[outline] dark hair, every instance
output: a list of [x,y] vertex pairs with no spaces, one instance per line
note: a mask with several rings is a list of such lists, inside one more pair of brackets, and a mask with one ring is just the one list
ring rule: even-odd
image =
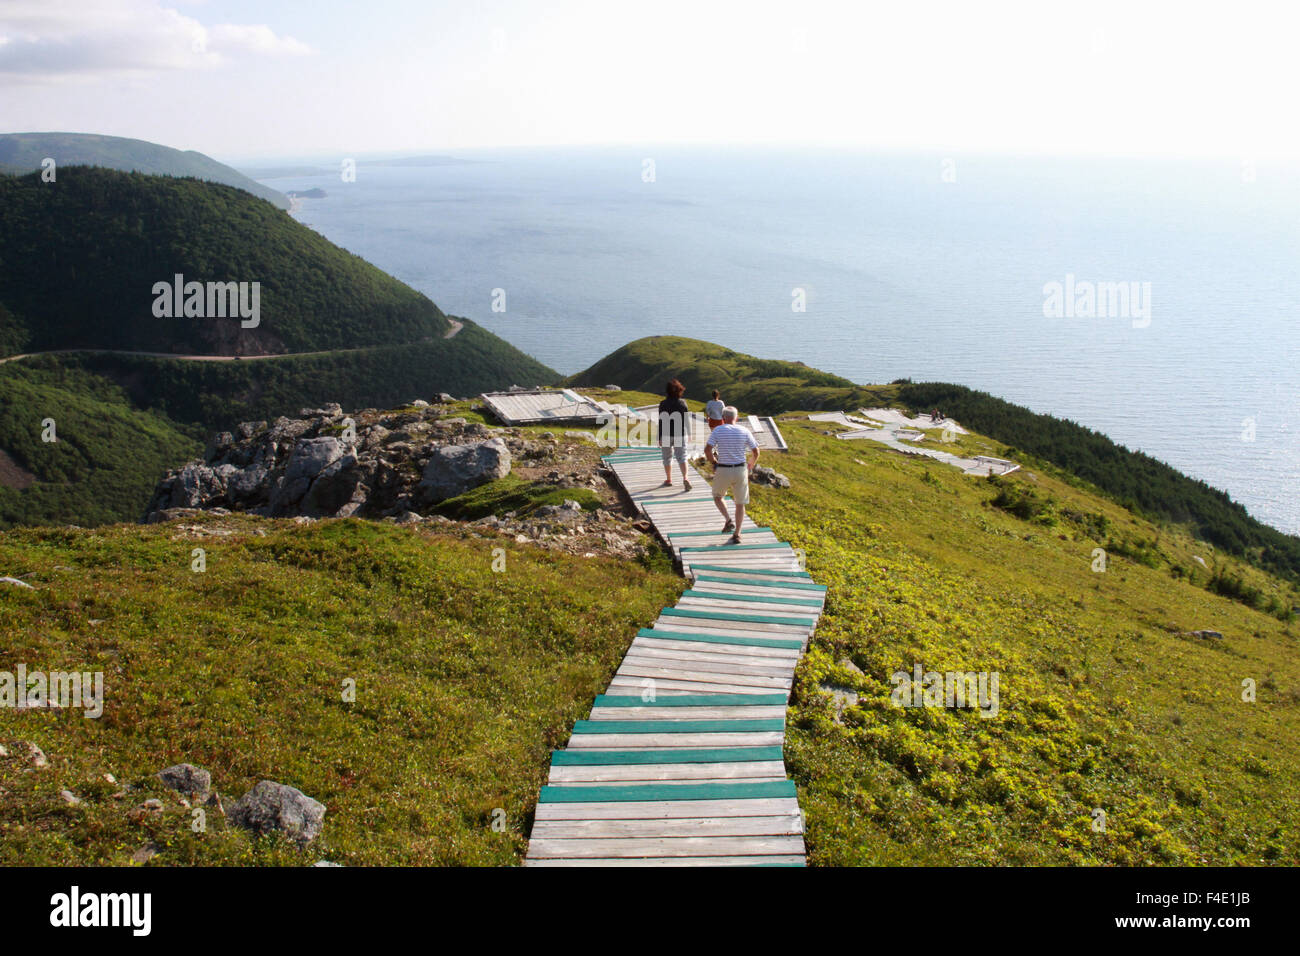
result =
[[666,396],[669,398],[680,398],[686,390],[684,385],[678,379],[673,379],[668,382],[666,386]]
[[716,400],[720,398],[720,392],[715,388],[712,392],[712,398]]

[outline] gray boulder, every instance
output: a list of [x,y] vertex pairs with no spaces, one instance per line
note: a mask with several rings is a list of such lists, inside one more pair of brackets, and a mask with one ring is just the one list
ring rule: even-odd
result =
[[417,494],[423,502],[434,503],[462,494],[485,483],[508,475],[511,468],[511,455],[505,443],[499,437],[484,441],[459,445],[449,445],[436,448],[423,470],[422,479],[417,487]]
[[789,488],[791,484],[789,479],[784,475],[776,472],[772,469],[764,466],[754,467],[752,478],[755,483],[781,488]]
[[308,845],[318,837],[322,829],[326,807],[295,788],[268,780],[262,780],[230,808],[228,819],[232,823],[260,835],[281,832],[302,846]]
[[214,503],[225,497],[227,481],[239,470],[230,465],[211,466],[193,461],[181,469],[171,481],[167,500],[157,503],[158,508],[196,507],[202,504]]
[[343,457],[347,448],[340,439],[332,436],[324,436],[310,439],[301,439],[295,444],[293,452],[287,464],[285,475],[286,481],[293,481],[299,478],[313,479],[329,465]]
[[162,783],[185,796],[201,801],[206,800],[210,792],[211,776],[207,770],[188,763],[182,763],[165,768],[157,774]]

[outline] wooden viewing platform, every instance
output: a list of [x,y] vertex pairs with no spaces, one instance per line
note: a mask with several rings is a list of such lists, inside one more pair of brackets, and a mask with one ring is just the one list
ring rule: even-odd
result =
[[548,783],[540,791],[525,866],[638,866],[805,865],[802,817],[783,760],[785,714],[795,668],[821,613],[826,588],[811,581],[790,545],[745,517],[742,546],[729,545],[706,480],[688,465],[692,490],[685,493],[674,462],[675,485],[665,489],[659,448],[621,449],[603,459],[680,563],[691,584],[674,608],[666,608],[651,627],[640,630],[604,695],[596,697],[589,719],[577,722],[565,749],[553,752]]

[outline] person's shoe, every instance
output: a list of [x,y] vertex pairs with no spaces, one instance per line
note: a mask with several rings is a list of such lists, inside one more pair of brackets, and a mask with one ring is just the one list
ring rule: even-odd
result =
[[684,490],[688,492],[692,490],[692,485],[689,480],[683,479]]
[[722,530],[722,533],[731,532],[735,530],[734,520],[728,519]]
[[659,487],[670,487],[672,486],[672,482],[671,480],[667,480]]
[[735,545],[738,545],[742,543],[742,537],[737,533],[733,533],[728,543]]

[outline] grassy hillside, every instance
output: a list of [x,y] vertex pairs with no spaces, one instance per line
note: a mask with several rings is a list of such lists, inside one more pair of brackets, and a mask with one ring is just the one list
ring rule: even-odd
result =
[[[0,453],[9,465],[8,479],[0,469],[0,528],[29,523],[65,523],[85,526],[139,518],[159,477],[167,469],[203,450],[198,430],[183,428],[164,416],[135,407],[121,390],[103,378],[82,371],[57,367],[29,368],[19,363],[0,365]],[[54,420],[53,442],[43,441],[46,419]]]
[[655,336],[635,340],[569,379],[571,385],[597,387],[613,384],[662,396],[665,382],[675,377],[682,381],[690,398],[707,400],[712,389],[722,389],[725,400],[755,414],[774,414],[795,409],[840,409],[871,400],[872,391],[857,386],[848,380],[795,362],[757,358],[704,341],[674,336]]
[[698,340],[665,336],[640,339],[618,350],[569,381],[581,385],[613,384],[662,395],[663,383],[674,376],[686,384],[691,398],[706,398],[712,388],[720,388],[725,399],[748,413],[775,414],[792,409],[853,410],[863,406],[903,406],[920,413],[937,407],[964,424],[1010,446],[1008,456],[1035,463],[1094,486],[1120,502],[1156,520],[1189,528],[1197,537],[1265,569],[1300,583],[1300,538],[1284,534],[1252,517],[1225,493],[1140,452],[1134,452],[1081,425],[1031,411],[982,392],[951,384],[899,382],[887,385],[860,386],[797,363],[758,359]]
[[0,171],[23,174],[39,169],[47,157],[56,160],[56,172],[67,166],[83,165],[177,177],[192,177],[236,187],[268,201],[280,208],[287,209],[290,204],[284,195],[197,151],[182,151],[141,140],[95,134],[43,132],[0,134]]
[[[543,552],[507,539],[344,521],[301,526],[240,516],[202,521],[210,533],[169,526],[16,530],[0,535],[0,574],[20,574],[39,590],[0,589],[0,621],[17,661],[105,669],[111,709],[99,722],[73,714],[0,712],[0,740],[33,739],[51,755],[51,770],[27,774],[0,760],[0,861],[121,863],[148,839],[164,848],[154,864],[181,863],[517,863],[548,754],[610,676],[632,635],[681,589],[662,556],[648,565]],[[839,441],[793,416],[781,422],[792,452],[764,457],[794,481],[790,489],[754,488],[753,516],[806,552],[809,571],[830,588],[827,608],[797,676],[785,753],[805,814],[813,864],[1300,864],[1300,745],[1293,731],[1300,699],[1297,626],[1206,590],[1207,578],[1225,571],[1284,601],[1298,600],[1293,587],[1179,532],[1156,526],[1091,490],[1033,469],[990,483],[868,443]],[[264,776],[294,785],[329,805],[324,842],[304,854],[277,842],[254,842],[214,821],[207,835],[191,834],[186,813],[148,775],[179,759],[208,767],[228,802]],[[998,672],[998,714],[892,706],[890,675],[920,663],[926,670]],[[164,817],[136,827],[125,814],[155,794],[168,802]],[[1006,447],[977,433],[962,440],[971,450],[1000,455]],[[206,573],[189,571],[192,547],[208,549]],[[338,699],[344,678],[358,680],[357,705]],[[828,688],[855,691],[858,702],[839,708]],[[507,549],[507,572],[490,571],[494,547]],[[1028,512],[1006,504],[1029,495],[1043,506]],[[491,830],[494,809],[505,810],[506,833]],[[1096,547],[1108,551],[1105,571],[1093,571]],[[61,788],[84,800],[65,806]],[[1248,678],[1258,698],[1241,698]]]
[[[781,425],[794,450],[771,462],[794,481],[791,490],[755,489],[754,518],[807,552],[808,571],[830,588],[826,613],[798,674],[786,756],[808,819],[809,858],[818,864],[1300,864],[1300,746],[1293,731],[1300,709],[1300,638],[1295,625],[1206,591],[1204,584],[1217,567],[1286,602],[1299,602],[1293,588],[1178,532],[1151,525],[1097,494],[1035,471],[990,483],[945,466],[900,456],[872,443],[837,441],[817,426],[789,421]],[[989,720],[969,711],[892,707],[890,675],[918,664],[932,671],[998,671],[1001,711]],[[991,504],[1005,487],[1024,487],[1051,505],[1029,522]],[[823,684],[853,689],[860,698],[840,715]],[[1097,547],[1111,549],[1105,572],[1092,571]],[[1257,702],[1243,702],[1243,679],[1256,682]],[[1104,834],[1092,829],[1096,808],[1107,814]],[[1189,636],[1201,628],[1221,631],[1222,640]],[[1147,541],[1130,559],[1119,549]],[[994,455],[1004,447],[974,435]]]
[[1145,454],[1126,449],[1100,433],[1068,421],[1036,413],[993,396],[956,385],[932,383],[907,384],[898,388],[899,401],[915,410],[938,408],[965,424],[1012,446],[1012,455],[1027,453],[1048,461],[1080,479],[1102,489],[1127,506],[1158,519],[1190,527],[1197,536],[1234,555],[1247,557],[1252,563],[1300,583],[1300,541],[1254,519],[1228,495]]
[[[38,175],[0,178],[0,299],[27,332],[22,348],[33,351],[86,347],[192,354],[268,354],[415,342],[439,337],[451,328],[446,318],[426,297],[248,193],[220,184],[86,167],[62,168],[56,183],[43,183]],[[260,282],[260,325],[245,329],[238,318],[155,317],[154,283],[171,282],[177,273],[192,282]]]
[[[665,561],[649,566],[600,557],[587,559],[516,545],[512,539],[420,530],[350,520],[309,526],[239,517],[206,522],[228,533],[195,534],[174,524],[98,530],[28,529],[0,534],[0,574],[21,574],[36,590],[0,585],[0,632],[5,634],[6,667],[16,660],[44,669],[103,670],[107,704],[102,718],[90,721],[77,712],[0,710],[0,742],[33,741],[47,753],[50,767],[25,773],[20,759],[0,757],[0,865],[123,864],[148,841],[161,848],[152,865],[209,864],[305,865],[323,858],[347,865],[502,865],[520,860],[549,754],[609,680],[631,639],[682,587]],[[207,768],[227,807],[262,778],[295,786],[327,806],[323,836],[305,852],[276,839],[253,840],[209,809],[206,833],[191,832],[192,815],[151,775],[180,760]],[[127,813],[151,796],[163,799],[167,811],[140,824]],[[191,572],[191,549],[207,549],[207,572]],[[493,572],[493,548],[505,549],[505,571]],[[355,680],[355,703],[343,701],[344,681]],[[72,807],[59,798],[65,788],[83,801]]]

